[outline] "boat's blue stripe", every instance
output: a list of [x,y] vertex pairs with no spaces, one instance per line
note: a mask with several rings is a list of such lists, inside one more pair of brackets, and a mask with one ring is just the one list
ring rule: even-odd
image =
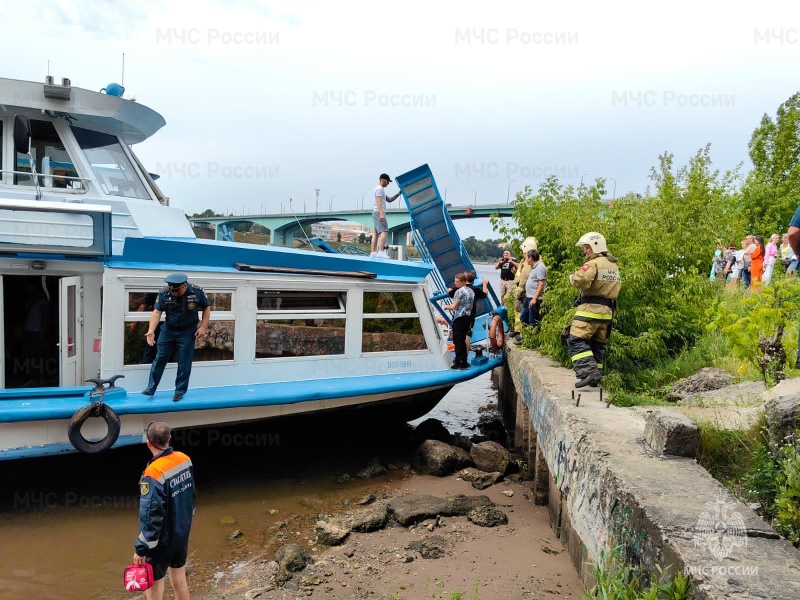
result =
[[[117,393],[107,395],[104,402],[120,415],[171,412],[294,404],[309,401],[331,400],[400,392],[413,392],[422,388],[451,386],[502,365],[502,356],[490,357],[486,363],[472,366],[466,370],[447,370],[428,372],[379,375],[278,382],[190,389],[186,396],[179,402],[172,402],[172,390],[159,391],[154,397],[145,396],[138,392],[125,395]],[[74,413],[88,403],[87,388],[74,388],[84,393],[66,397],[56,387],[50,395],[41,394],[41,390],[29,390],[36,395],[28,395],[28,390],[8,390],[4,398],[0,395],[0,423],[72,418]]]
[[[113,257],[108,263],[110,267],[129,268],[146,268],[172,270],[187,270],[221,272],[243,272],[234,269],[234,263],[239,263],[282,268],[354,272],[365,271],[376,274],[377,279],[416,282],[423,280],[431,271],[432,265],[425,263],[371,258],[362,256],[304,251],[288,248],[189,238],[141,238],[127,237],[122,255]],[[262,276],[271,274],[245,271],[250,276]]]
[[[11,460],[25,458],[32,458],[74,453],[77,451],[71,443],[56,443],[44,445],[4,450],[0,450],[0,461],[5,460]],[[143,441],[143,434],[138,435],[120,435],[114,445],[114,449],[123,446],[141,444]]]

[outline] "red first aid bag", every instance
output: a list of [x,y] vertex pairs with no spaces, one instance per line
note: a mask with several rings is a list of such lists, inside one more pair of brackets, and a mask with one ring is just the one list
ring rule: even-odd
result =
[[134,563],[124,570],[124,585],[126,591],[144,591],[153,586],[154,578],[152,566],[148,563],[142,565],[138,565]]

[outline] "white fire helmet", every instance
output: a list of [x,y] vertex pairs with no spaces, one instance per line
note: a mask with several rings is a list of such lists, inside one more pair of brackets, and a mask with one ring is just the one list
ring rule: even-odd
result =
[[576,246],[582,247],[587,244],[591,246],[593,253],[597,254],[608,251],[605,237],[601,234],[597,232],[588,232],[581,237],[576,244]]
[[536,238],[532,236],[528,236],[522,243],[521,248],[523,252],[523,256],[526,255],[529,250],[538,249],[537,242]]

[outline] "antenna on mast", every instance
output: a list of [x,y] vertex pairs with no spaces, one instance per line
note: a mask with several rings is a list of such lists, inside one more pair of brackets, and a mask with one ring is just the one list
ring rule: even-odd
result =
[[121,84],[124,88],[124,77],[125,59],[125,55],[123,51],[122,56],[122,69]]

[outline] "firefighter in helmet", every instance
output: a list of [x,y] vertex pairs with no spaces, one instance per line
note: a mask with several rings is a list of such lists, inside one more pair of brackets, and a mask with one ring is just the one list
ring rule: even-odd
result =
[[620,288],[620,276],[617,259],[608,252],[605,237],[598,232],[588,232],[579,239],[575,246],[582,247],[586,258],[584,264],[569,276],[569,282],[581,292],[580,298],[575,301],[577,308],[569,329],[567,344],[577,379],[576,388],[599,385],[607,341],[610,333],[612,318]]

